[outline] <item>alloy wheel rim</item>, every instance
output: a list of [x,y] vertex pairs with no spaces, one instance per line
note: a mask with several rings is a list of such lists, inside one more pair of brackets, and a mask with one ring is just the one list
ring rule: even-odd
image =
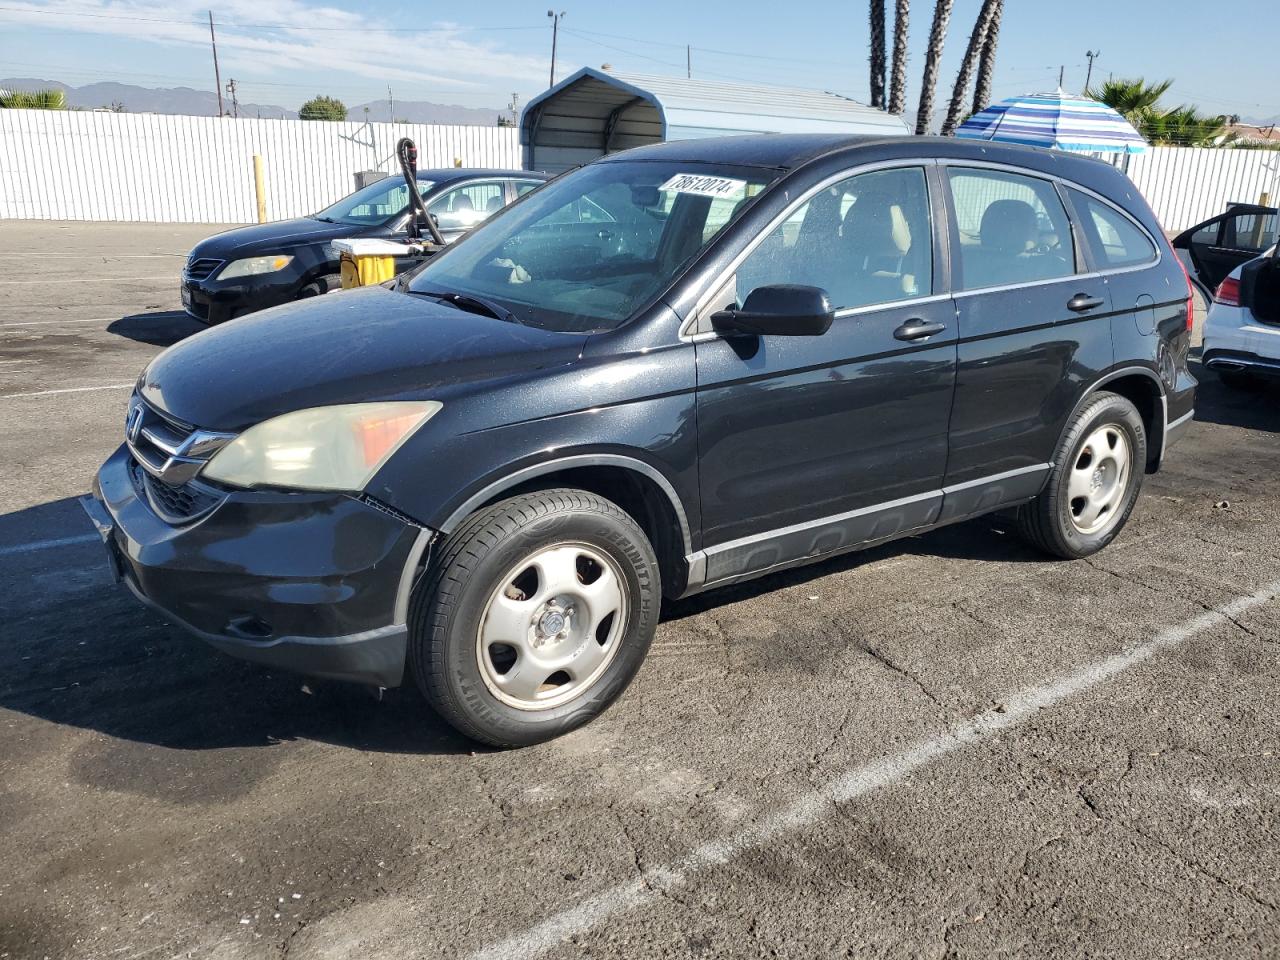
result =
[[1068,512],[1074,527],[1081,534],[1091,535],[1104,530],[1119,517],[1128,487],[1132,461],[1130,445],[1124,430],[1116,424],[1105,424],[1097,428],[1087,436],[1076,452],[1067,484]]
[[620,565],[602,551],[582,543],[560,543],[539,549],[512,567],[488,599],[477,630],[476,656],[482,679],[492,695],[506,705],[523,710],[546,710],[566,703],[587,691],[611,664],[619,648],[629,609]]

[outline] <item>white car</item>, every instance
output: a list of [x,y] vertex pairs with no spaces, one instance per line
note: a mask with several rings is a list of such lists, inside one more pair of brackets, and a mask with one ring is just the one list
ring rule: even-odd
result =
[[1280,260],[1274,247],[1261,256],[1233,269],[1214,292],[1203,330],[1202,363],[1218,373],[1224,383],[1233,387],[1250,386],[1258,376],[1280,377]]

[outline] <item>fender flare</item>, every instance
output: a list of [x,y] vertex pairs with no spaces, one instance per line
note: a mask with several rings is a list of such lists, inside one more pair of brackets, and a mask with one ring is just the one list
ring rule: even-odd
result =
[[679,523],[685,556],[692,553],[690,528],[683,504],[673,485],[661,471],[643,460],[619,454],[595,453],[571,455],[532,464],[503,475],[471,495],[452,511],[437,529],[445,535],[452,533],[477,508],[505,491],[538,477],[578,467],[607,466],[623,468],[639,474],[652,481],[661,489],[669,501]]
[[[1159,453],[1155,460],[1158,465],[1163,461],[1165,442],[1168,423],[1168,405],[1167,390],[1165,384],[1156,371],[1149,367],[1138,365],[1129,365],[1111,371],[1093,382],[1083,391],[1064,422],[1069,423],[1095,393],[1109,383],[1120,378],[1138,374],[1146,376],[1155,384],[1160,403],[1159,435]],[[1149,458],[1152,451],[1148,451]]]

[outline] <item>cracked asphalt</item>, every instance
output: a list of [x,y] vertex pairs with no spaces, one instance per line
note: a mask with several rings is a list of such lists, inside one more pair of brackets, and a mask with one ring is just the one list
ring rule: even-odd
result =
[[1043,559],[991,520],[977,521],[669,606],[638,681],[605,717],[560,741],[516,752],[485,752],[452,734],[411,691],[378,702],[360,689],[315,683],[223,658],[114,589],[75,498],[119,439],[127,386],[151,355],[197,327],[176,313],[180,259],[208,226],[0,223],[0,905],[0,958],[127,958],[690,957],[1280,957],[1280,706],[1280,599],[1267,599],[1280,581],[1280,412],[1276,389],[1232,394],[1206,374],[1193,427],[1146,488],[1125,533],[1103,554],[1075,564]]

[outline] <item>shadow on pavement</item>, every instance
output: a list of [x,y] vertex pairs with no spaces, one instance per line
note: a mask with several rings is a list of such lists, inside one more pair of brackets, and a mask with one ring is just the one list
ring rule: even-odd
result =
[[209,328],[180,311],[162,311],[125,316],[108,324],[107,332],[142,343],[158,346],[169,346],[195,333]]
[[1228,387],[1215,371],[1207,369],[1196,359],[1191,362],[1191,371],[1200,383],[1197,393],[1195,421],[1269,432],[1280,432],[1280,380],[1259,378],[1242,387]]
[[[456,734],[439,719],[411,685],[390,692],[378,703],[370,690],[352,685],[319,682],[235,660],[203,645],[111,584],[101,545],[95,540],[0,556],[0,707],[61,724],[93,730],[115,738],[185,751],[273,745],[282,741],[315,740],[372,752],[454,755],[483,749]],[[74,497],[0,516],[0,550],[41,540],[54,540],[93,533]]]

